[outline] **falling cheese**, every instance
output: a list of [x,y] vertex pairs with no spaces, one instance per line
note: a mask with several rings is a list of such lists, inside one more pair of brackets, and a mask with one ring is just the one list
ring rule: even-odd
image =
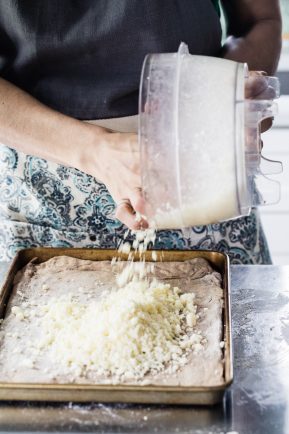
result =
[[52,358],[69,372],[75,372],[76,375],[85,374],[91,369],[100,375],[115,376],[120,379],[133,378],[142,378],[147,373],[158,373],[166,369],[170,372],[174,372],[187,363],[188,354],[193,350],[201,347],[203,338],[194,328],[198,317],[197,308],[194,302],[194,294],[190,293],[183,294],[178,288],[156,281],[139,280],[129,282],[125,286],[106,293],[97,300],[86,304],[82,304],[66,296],[59,299],[52,299],[43,308],[43,317],[42,322],[43,338],[40,344],[40,348],[48,348]]

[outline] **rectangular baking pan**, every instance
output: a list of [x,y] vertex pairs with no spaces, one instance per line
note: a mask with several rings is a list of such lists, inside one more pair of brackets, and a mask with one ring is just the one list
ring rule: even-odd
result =
[[[231,318],[229,260],[227,255],[218,252],[201,250],[191,251],[169,251],[158,251],[158,260],[167,261],[183,261],[199,257],[208,260],[214,269],[222,274],[222,285],[224,293],[223,322],[223,335],[221,339],[225,341],[224,354],[224,383],[218,386],[202,387],[167,386],[125,385],[72,384],[32,383],[0,383],[0,400],[64,401],[79,402],[111,402],[159,404],[189,404],[210,405],[221,401],[225,391],[232,382],[233,378]],[[13,286],[13,281],[16,273],[35,257],[39,263],[49,260],[55,256],[65,255],[81,259],[94,261],[109,260],[116,256],[126,261],[128,255],[120,254],[115,250],[101,249],[53,248],[31,248],[18,251],[10,267],[0,293],[0,318],[4,318],[6,308]],[[151,253],[147,250],[147,261],[151,259]]]

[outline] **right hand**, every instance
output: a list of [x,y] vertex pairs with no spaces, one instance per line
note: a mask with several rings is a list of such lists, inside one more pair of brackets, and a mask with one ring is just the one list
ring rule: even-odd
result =
[[[268,85],[267,76],[266,72],[260,71],[250,71],[248,79],[246,80],[245,89],[245,98],[252,99],[263,100],[261,99],[267,100],[274,99],[276,95],[274,89]],[[264,119],[261,123],[261,133],[265,132],[271,128],[273,123],[273,117]]]
[[141,189],[140,164],[140,155],[137,135],[132,133],[121,133],[111,132],[107,129],[89,125],[89,127],[95,129],[95,142],[90,149],[89,154],[84,160],[84,166],[80,169],[90,174],[105,184],[109,191],[117,206],[115,216],[118,219],[129,228],[135,230],[148,228],[148,224],[145,218],[137,218],[137,214],[143,216],[145,212],[145,203]]

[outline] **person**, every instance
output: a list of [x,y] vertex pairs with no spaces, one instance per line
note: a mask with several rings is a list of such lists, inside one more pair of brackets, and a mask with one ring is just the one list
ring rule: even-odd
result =
[[[217,0],[81,0],[33,0],[26,2],[19,0],[0,1],[0,168],[0,251],[2,260],[11,259],[19,248],[38,246],[87,247],[115,248],[125,236],[130,242],[133,238],[126,228],[138,229],[147,225],[145,220],[136,221],[135,212],[144,212],[144,201],[141,190],[139,154],[137,135],[138,90],[142,63],[147,53],[176,52],[181,40],[187,43],[192,54],[219,56],[248,64],[250,69],[273,74],[277,66],[281,43],[281,20],[278,0],[221,0],[226,17],[228,37],[222,47],[219,4]],[[270,256],[257,211],[253,210],[249,216],[227,222],[191,228],[184,233],[180,230],[158,231],[155,249],[214,249],[228,253],[233,263],[256,264],[270,263]],[[248,98],[262,92],[262,82],[252,80],[247,88]]]

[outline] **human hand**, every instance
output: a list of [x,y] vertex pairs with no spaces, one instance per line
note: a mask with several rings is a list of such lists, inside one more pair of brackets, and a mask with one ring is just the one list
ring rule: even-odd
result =
[[112,132],[106,129],[89,125],[89,128],[94,129],[95,133],[94,148],[86,162],[82,170],[94,176],[105,184],[113,198],[117,206],[115,216],[118,219],[131,229],[135,230],[148,228],[147,220],[143,217],[145,210],[145,203],[141,189],[140,164],[140,155],[137,135],[130,133],[120,133]]
[[[249,99],[268,100],[276,98],[275,91],[273,88],[269,86],[267,78],[268,78],[266,73],[262,71],[250,71],[249,76],[245,84],[245,98]],[[265,132],[271,128],[273,123],[273,117],[264,119],[261,123],[261,133]]]

